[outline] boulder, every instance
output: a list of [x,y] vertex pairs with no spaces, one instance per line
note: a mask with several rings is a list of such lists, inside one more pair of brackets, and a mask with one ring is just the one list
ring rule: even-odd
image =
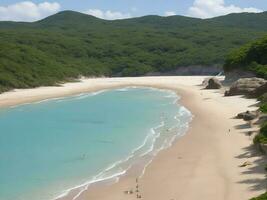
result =
[[256,119],[258,115],[258,113],[254,111],[255,112],[249,111],[245,111],[247,112],[239,113],[236,118],[238,119],[242,119],[246,121],[248,121]]
[[210,78],[208,81],[207,85],[205,89],[220,89],[222,86],[221,82],[217,79],[215,78]]
[[202,82],[202,84],[201,85],[205,87],[205,89],[208,84],[209,78],[205,78]]
[[236,117],[238,119],[243,119],[246,112],[241,112],[243,113],[239,113]]
[[264,83],[266,84],[264,84],[259,87],[255,89],[252,95],[255,97],[259,97],[265,94],[266,93],[267,95],[267,82]]
[[243,120],[245,121],[249,121],[253,120],[257,118],[257,115],[252,113],[248,113],[244,115]]
[[264,144],[260,143],[259,146],[260,151],[265,154],[267,154],[267,144]]
[[242,78],[235,82],[233,84],[228,91],[225,92],[225,96],[243,95],[245,95],[249,97],[253,97],[255,96],[255,92],[258,88],[259,91],[259,88],[267,83],[267,81],[263,79],[259,78],[252,77],[254,78]]

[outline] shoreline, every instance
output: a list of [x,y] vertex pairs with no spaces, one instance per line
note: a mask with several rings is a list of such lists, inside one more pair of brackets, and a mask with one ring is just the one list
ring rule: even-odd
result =
[[[127,157],[115,162],[111,164],[99,174],[105,171],[111,169],[115,167],[120,167],[120,165],[125,165],[125,163],[132,159],[135,160],[126,168],[120,168],[124,170],[120,174],[119,172],[109,176],[110,177],[104,177],[98,180],[90,180],[80,185],[78,185],[68,189],[57,197],[51,200],[74,199],[78,199],[81,194],[91,188],[96,186],[100,188],[108,184],[113,184],[121,180],[121,178],[126,177],[130,174],[135,175],[139,179],[144,175],[147,167],[152,163],[154,158],[158,155],[158,153],[167,149],[171,147],[175,141],[184,136],[186,133],[192,120],[192,116],[191,112],[181,105],[179,105],[181,109],[185,109],[186,113],[185,115],[189,115],[189,120],[182,124],[183,130],[176,133],[171,139],[168,143],[163,143],[159,149],[151,149],[144,153],[140,154],[141,155],[135,154],[146,144],[147,138],[151,135],[147,135],[144,139],[143,143],[134,149],[132,151]],[[128,89],[133,87],[136,88],[145,88],[153,90],[163,90],[168,92],[173,93],[173,91],[168,89],[160,89],[153,87],[137,86],[139,87],[131,86],[123,87],[121,89]],[[156,132],[157,129],[165,125],[161,122],[160,124],[151,128],[151,132]],[[177,99],[172,103],[176,105],[180,98],[176,93]],[[176,119],[177,115],[173,118],[178,121],[180,121]],[[158,135],[154,144],[157,142]],[[180,114],[182,113],[177,113]],[[100,174],[96,175],[97,176]]]
[[[173,90],[177,92],[175,87],[169,87],[172,83],[172,81],[178,78],[186,80],[191,77],[192,77],[194,81],[186,84],[190,86],[193,84],[199,84],[198,78],[202,80],[210,76],[157,76],[159,77],[141,77],[119,78],[87,78],[80,79],[80,82],[72,82],[63,84],[59,86],[48,86],[26,89],[16,89],[0,94],[0,108],[16,106],[24,104],[38,102],[52,99],[61,98],[77,95],[90,92],[96,92],[100,90],[113,89],[124,87],[131,87],[138,86],[145,87],[154,87],[160,89],[164,89]],[[163,80],[164,84],[160,82]],[[155,81],[159,80],[159,82]]]
[[[256,103],[256,100],[246,99],[237,96],[224,98],[218,90],[203,90],[198,86],[205,77],[142,77],[139,78],[87,79],[80,83],[70,83],[66,84],[62,87],[53,87],[22,90],[18,90],[0,95],[0,107],[14,106],[15,104],[28,103],[31,101],[36,101],[49,98],[56,98],[62,96],[68,96],[85,92],[90,92],[105,89],[132,86],[140,86],[155,87],[161,89],[168,89],[177,92],[182,97],[181,104],[191,111],[194,116],[193,122],[191,122],[189,130],[184,136],[180,138],[169,148],[162,151],[153,159],[152,163],[148,166],[144,175],[140,180],[141,189],[140,187],[141,195],[147,200],[168,199],[191,200],[200,199],[215,200],[226,199],[232,200],[241,199],[248,199],[264,192],[266,187],[264,167],[266,160],[259,154],[255,152],[251,146],[253,139],[245,135],[246,129],[241,128],[244,122],[233,118],[238,112],[242,112],[249,109],[256,109],[256,107],[249,107]],[[77,200],[101,199],[105,200],[136,199],[136,195],[125,195],[123,191],[134,188],[136,176],[130,172],[126,176],[121,178],[119,182],[111,185],[103,186],[96,186],[81,194]],[[238,166],[248,160],[254,164],[244,168]],[[228,129],[231,129],[231,134],[228,133]]]

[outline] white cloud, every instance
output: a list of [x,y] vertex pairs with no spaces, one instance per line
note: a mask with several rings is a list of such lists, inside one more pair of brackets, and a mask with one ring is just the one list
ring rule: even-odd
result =
[[105,11],[103,11],[99,9],[90,9],[84,12],[84,13],[95,16],[95,17],[103,19],[111,20],[118,19],[122,19],[129,18],[132,16],[128,13],[123,13],[115,11],[115,12],[109,10]]
[[35,21],[41,19],[57,12],[60,10],[60,4],[56,2],[51,3],[49,2],[45,2],[37,4],[34,3],[30,1],[25,1],[17,3],[6,6],[0,6],[0,21]]
[[193,4],[189,9],[188,11],[188,15],[192,17],[205,18],[209,18],[217,16],[224,15],[232,13],[250,12],[255,13],[262,12],[262,10],[256,8],[250,7],[246,8],[242,8],[234,5],[225,5],[225,4],[224,0],[195,0]]
[[172,16],[177,14],[173,11],[167,11],[163,14],[166,16]]

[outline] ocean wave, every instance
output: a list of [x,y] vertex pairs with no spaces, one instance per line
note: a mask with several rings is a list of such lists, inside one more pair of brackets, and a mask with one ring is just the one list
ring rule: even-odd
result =
[[115,90],[115,91],[124,92],[128,91],[132,88],[128,87],[124,87],[126,88],[120,88]]
[[98,90],[100,91],[85,93],[80,93],[80,94],[68,97],[62,98],[57,101],[58,103],[60,102],[72,100],[79,100],[94,96],[95,96],[107,91],[108,90]]
[[23,106],[31,105],[35,104],[39,104],[49,102],[54,102],[58,103],[71,100],[80,100],[88,97],[95,96],[104,92],[108,90],[98,90],[100,91],[85,93],[81,93],[76,95],[61,97],[49,98],[38,101],[28,103],[24,103],[8,107],[11,109],[17,108]]
[[57,97],[53,98],[49,98],[38,101],[28,103],[24,103],[12,106],[10,106],[7,108],[14,109],[20,107],[29,105],[38,104],[50,101],[54,101],[65,98],[66,97]]
[[116,173],[108,177],[102,177],[98,178],[100,175],[101,177],[102,172],[95,176],[93,179],[82,184],[69,189],[64,191],[63,193],[59,195],[55,198],[53,199],[60,199],[67,196],[71,191],[75,190],[80,189],[80,190],[77,195],[74,196],[73,200],[77,199],[83,192],[87,190],[90,185],[95,183],[98,182],[104,181],[117,177],[124,175],[126,172],[126,170],[123,170],[123,171]]

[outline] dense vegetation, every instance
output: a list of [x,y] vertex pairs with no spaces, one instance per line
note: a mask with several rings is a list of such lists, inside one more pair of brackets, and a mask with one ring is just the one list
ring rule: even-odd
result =
[[64,11],[40,21],[31,23],[0,22],[0,92],[13,88],[23,88],[54,84],[73,79],[81,75],[88,76],[136,76],[143,75],[149,72],[167,72],[175,70],[181,66],[191,66],[198,65],[209,66],[223,63],[227,52],[252,40],[261,37],[267,33],[267,12],[256,14],[233,14],[222,17],[204,20],[179,16],[165,17],[151,16],[122,20],[109,21],[103,20],[87,15],[70,11]]
[[260,105],[260,111],[264,113],[267,113],[267,93],[265,93],[265,94],[261,96],[258,100],[261,102]]
[[265,37],[256,41],[246,45],[230,53],[226,60],[224,67],[227,71],[239,68],[253,72],[258,76],[267,79],[267,36],[265,36]]
[[[262,126],[258,135],[256,135],[254,139],[254,143],[258,143],[267,144],[267,122],[266,122],[261,125]],[[260,101],[260,111],[263,113],[267,113],[267,93],[265,93],[265,94],[261,96],[258,100]]]

